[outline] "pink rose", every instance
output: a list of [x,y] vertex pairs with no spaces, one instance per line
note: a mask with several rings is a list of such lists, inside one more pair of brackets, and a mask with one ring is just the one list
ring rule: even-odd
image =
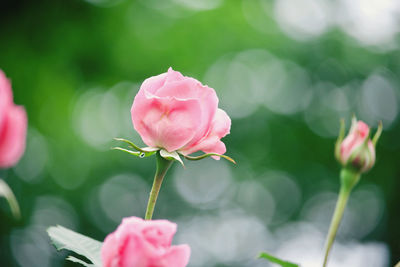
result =
[[134,100],[131,110],[132,121],[135,129],[141,136],[144,143],[151,147],[155,147],[162,148],[170,152],[177,150],[184,155],[190,154],[200,150],[206,153],[214,153],[223,154],[227,151],[225,145],[220,139],[230,133],[231,120],[226,112],[218,108],[218,98],[214,89],[202,84],[194,78],[186,77],[180,73],[169,68],[168,72],[146,79],[141,86],[139,91]]
[[172,239],[176,231],[177,225],[166,220],[145,220],[135,217],[129,217],[122,220],[116,231],[108,235],[105,240],[102,247],[101,254],[104,267],[185,267],[188,263],[190,255],[190,247],[186,245],[171,246]]
[[348,164],[355,168],[360,170],[361,172],[365,172],[372,168],[375,162],[375,147],[373,143],[369,137],[370,130],[368,125],[361,121],[353,120],[352,126],[349,133],[343,141],[340,146],[340,156],[339,158],[342,164],[346,166]]
[[13,102],[13,97],[10,83],[3,72],[0,69],[0,168],[7,168],[16,164],[22,155],[25,149],[25,144],[27,125],[27,120],[26,113],[23,107],[15,105]]

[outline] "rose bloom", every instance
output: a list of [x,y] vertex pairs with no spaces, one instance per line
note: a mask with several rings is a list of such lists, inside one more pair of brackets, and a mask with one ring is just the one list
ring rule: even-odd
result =
[[[353,121],[352,126],[349,133],[343,141],[340,146],[340,160],[343,165],[350,165],[362,172],[365,172],[372,168],[375,162],[375,148],[371,140],[372,139],[366,140],[366,138],[369,138],[369,134],[370,130],[368,125],[361,121]],[[365,146],[365,141],[367,143]]]
[[25,145],[27,125],[27,120],[26,113],[23,107],[15,105],[13,102],[13,97],[10,83],[3,72],[0,69],[0,168],[7,168],[16,164],[22,155],[25,149]]
[[226,112],[218,108],[218,98],[214,89],[201,84],[200,82],[193,78],[183,76],[181,73],[169,68],[168,72],[146,79],[143,83],[133,102],[131,110],[132,121],[135,129],[140,135],[145,144],[151,147],[155,147],[162,148],[170,152],[177,150],[184,155],[190,154],[200,150],[206,153],[214,153],[223,154],[227,151],[225,145],[220,139],[230,133],[231,120]]
[[172,239],[177,229],[177,224],[164,220],[145,220],[135,217],[129,217],[122,220],[116,231],[108,235],[105,240],[102,247],[101,254],[104,267],[185,267],[188,263],[190,255],[190,249],[188,245],[171,246]]

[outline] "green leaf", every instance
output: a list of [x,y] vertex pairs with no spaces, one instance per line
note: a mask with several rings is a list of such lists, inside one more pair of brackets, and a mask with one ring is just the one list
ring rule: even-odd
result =
[[55,247],[59,250],[66,249],[74,252],[85,257],[90,260],[94,264],[90,265],[74,257],[67,257],[68,260],[80,263],[84,265],[89,266],[102,267],[101,255],[101,251],[102,243],[96,240],[90,238],[58,225],[59,226],[47,228],[47,231]]
[[263,258],[269,260],[270,262],[278,264],[283,267],[299,267],[299,265],[289,262],[282,260],[271,255],[267,253],[263,252],[257,257],[259,258]]
[[9,205],[14,218],[18,219],[21,217],[20,210],[18,203],[15,196],[10,188],[4,181],[0,179],[0,197],[4,197],[7,201]]
[[208,153],[198,156],[190,156],[184,155],[184,156],[186,159],[194,161],[199,160],[212,156],[216,156],[221,157],[235,164],[236,164],[235,160],[234,160],[228,156],[220,154],[214,153]]
[[175,151],[169,152],[163,149],[161,150],[160,151],[160,155],[164,158],[168,160],[175,160],[179,162],[184,166],[184,164],[178,153]]

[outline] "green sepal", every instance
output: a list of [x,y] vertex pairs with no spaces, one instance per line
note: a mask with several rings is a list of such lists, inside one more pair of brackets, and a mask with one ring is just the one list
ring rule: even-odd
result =
[[340,148],[345,135],[345,123],[344,119],[341,119],[340,122],[340,128],[338,138],[335,145],[335,157],[340,163]]
[[135,144],[131,141],[126,139],[120,138],[114,138],[114,140],[119,141],[125,142],[126,143],[132,148],[140,152],[146,153],[147,152],[154,152],[160,149],[158,148],[152,148],[148,147],[144,148],[141,148]]
[[181,163],[182,166],[184,166],[184,164],[178,153],[175,151],[169,152],[163,149],[161,149],[160,152],[160,156],[168,160],[175,160]]
[[[366,162],[370,162],[372,156],[368,146],[368,143],[370,139],[370,133],[368,133],[368,134],[365,138],[362,144],[361,144],[355,149],[353,151],[346,162],[345,163],[345,167],[356,168],[360,172],[365,172],[370,169],[371,169],[373,165],[370,166],[365,170],[362,168],[365,163]],[[358,166],[354,164],[356,158],[359,158]],[[362,152],[366,153],[363,153],[363,157],[360,157]]]
[[138,152],[134,151],[119,147],[114,147],[110,149],[122,151],[138,157],[142,158],[151,156],[155,154],[156,152],[157,151],[151,152]]
[[376,146],[376,145],[381,135],[383,129],[383,125],[381,120],[378,125],[378,128],[372,140],[372,142],[374,146],[375,148]]
[[19,205],[17,200],[15,196],[10,188],[4,181],[0,179],[0,197],[4,197],[7,201],[10,207],[12,213],[15,219],[20,219],[21,217],[21,215]]
[[278,264],[283,267],[299,267],[299,265],[297,264],[282,260],[276,257],[264,252],[263,252],[259,254],[258,258],[261,258],[269,260],[270,262]]
[[126,139],[120,138],[114,138],[114,140],[119,141],[125,142],[126,143],[133,148],[138,151],[143,152],[141,148],[133,143],[132,141]]
[[186,158],[185,159],[194,161],[199,160],[212,156],[216,156],[221,157],[235,164],[236,164],[236,161],[230,157],[225,155],[214,153],[208,153],[198,156],[194,156],[182,155]]

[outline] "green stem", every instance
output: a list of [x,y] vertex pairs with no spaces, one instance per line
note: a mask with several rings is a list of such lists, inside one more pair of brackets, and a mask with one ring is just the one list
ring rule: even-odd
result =
[[157,199],[163,180],[164,177],[170,166],[171,166],[173,162],[174,161],[165,159],[161,156],[159,152],[157,152],[156,157],[157,161],[156,166],[156,171],[151,191],[149,197],[147,208],[145,216],[145,220],[151,220],[154,210]]
[[333,216],[331,222],[329,230],[326,241],[325,250],[325,254],[323,263],[323,267],[326,267],[327,265],[329,254],[336,236],[337,232],[347,204],[352,188],[357,184],[360,178],[360,173],[359,173],[351,169],[346,168],[341,171],[340,175],[341,181],[341,186],[338,198]]
[[15,196],[10,188],[4,181],[0,179],[0,197],[3,196],[7,201],[13,214],[14,218],[19,219],[21,218],[21,214],[18,202]]

